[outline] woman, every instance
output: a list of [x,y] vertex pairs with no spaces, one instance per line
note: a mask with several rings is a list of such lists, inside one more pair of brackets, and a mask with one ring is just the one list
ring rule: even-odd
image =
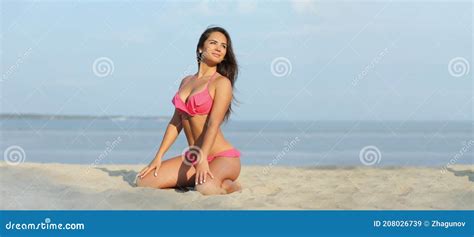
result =
[[[160,147],[155,157],[148,166],[139,172],[137,179],[137,186],[144,187],[163,188],[190,187],[195,186],[196,190],[205,195],[225,194],[241,190],[240,184],[236,180],[240,173],[240,152],[234,148],[224,137],[220,127],[222,121],[227,121],[232,110],[231,105],[233,98],[233,89],[238,73],[237,62],[232,47],[231,38],[225,29],[218,27],[213,27],[205,30],[202,34],[197,45],[196,51],[198,62],[198,72],[194,75],[185,77],[182,81],[178,91],[172,99],[175,109],[174,113],[168,125]],[[175,140],[183,128],[190,147],[181,155],[162,162],[162,157]]]

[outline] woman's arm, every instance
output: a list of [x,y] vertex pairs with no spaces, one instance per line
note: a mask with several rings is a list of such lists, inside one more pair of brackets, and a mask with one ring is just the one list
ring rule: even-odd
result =
[[140,178],[144,177],[154,169],[154,175],[157,176],[157,172],[161,165],[161,159],[166,152],[169,148],[174,142],[182,129],[181,121],[179,116],[179,112],[175,109],[174,115],[168,124],[166,131],[164,135],[159,149],[156,154],[154,159],[150,163],[149,165],[144,168],[136,175]]
[[[158,169],[161,165],[161,160],[164,155],[171,146],[175,141],[182,129],[182,125],[180,116],[179,112],[176,108],[170,121],[167,126],[166,130],[159,148],[156,154],[154,159],[151,161],[149,165],[144,168],[139,172],[137,176],[141,178],[145,176],[153,170],[156,177]],[[182,80],[179,89],[181,87],[189,76]]]
[[225,78],[220,80],[216,80],[215,93],[213,105],[207,122],[205,126],[205,131],[202,144],[200,145],[201,150],[202,158],[200,162],[196,165],[196,177],[195,184],[201,184],[206,182],[207,173],[212,178],[214,178],[213,174],[210,172],[207,157],[214,143],[221,124],[232,100],[232,87],[230,81]]
[[[179,110],[175,109],[174,113],[167,127],[161,143],[154,160],[160,160],[175,141],[177,137],[181,131],[183,127],[182,126],[181,119],[179,115]],[[184,77],[180,84],[179,89],[181,89],[182,85],[186,83],[190,77],[191,76]]]
[[216,80],[215,93],[213,104],[205,129],[205,133],[203,138],[203,142],[200,148],[204,154],[208,154],[213,145],[220,126],[228,109],[232,99],[232,88],[231,84],[229,80],[225,78],[220,80]]
[[181,131],[183,127],[182,126],[181,119],[179,115],[179,112],[176,108],[175,111],[167,127],[161,143],[159,148],[155,156],[155,160],[159,159],[160,160],[175,141]]

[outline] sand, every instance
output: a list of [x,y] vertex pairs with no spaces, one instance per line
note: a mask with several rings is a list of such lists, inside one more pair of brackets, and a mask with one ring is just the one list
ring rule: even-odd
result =
[[391,210],[434,210],[454,209],[459,210],[474,209],[474,165],[463,165],[453,166],[444,172],[439,168],[403,167],[380,168],[376,167],[327,167],[305,168],[251,166],[244,166],[239,179],[243,187],[242,192],[217,196],[204,196],[195,191],[185,191],[172,189],[162,190],[134,187],[133,182],[136,174],[145,165],[110,165],[95,167],[89,165],[24,163],[13,166],[0,161],[0,183],[1,199],[0,208],[6,210],[29,209],[42,210],[46,209],[113,210],[125,209],[142,210],[169,209],[175,210],[190,209],[230,209],[261,210],[288,209],[297,210],[304,209],[319,210],[323,209],[360,210]]

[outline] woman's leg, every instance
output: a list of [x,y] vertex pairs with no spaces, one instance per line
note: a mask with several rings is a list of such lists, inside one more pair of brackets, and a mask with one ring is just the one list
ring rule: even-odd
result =
[[181,155],[163,161],[160,167],[157,172],[157,177],[154,176],[154,170],[141,179],[137,177],[137,186],[142,187],[163,188],[181,188],[194,186],[195,178],[195,168],[191,166],[186,165],[183,161]]
[[204,195],[225,194],[235,191],[236,187],[241,187],[238,184],[233,182],[239,177],[241,166],[240,162],[240,158],[230,157],[216,157],[209,165],[211,171],[215,178],[213,179],[207,176],[206,183],[197,185],[195,189]]

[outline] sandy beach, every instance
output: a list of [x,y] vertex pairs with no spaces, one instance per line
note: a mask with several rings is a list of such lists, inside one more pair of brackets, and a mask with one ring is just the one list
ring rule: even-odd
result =
[[360,209],[400,210],[413,209],[417,210],[474,209],[474,165],[454,165],[444,172],[440,168],[396,167],[381,168],[373,167],[326,167],[304,168],[244,166],[239,179],[243,187],[242,192],[219,196],[204,196],[193,190],[188,191],[171,189],[163,190],[134,187],[133,182],[137,173],[144,165],[110,165],[93,167],[88,165],[24,163],[16,166],[1,162],[0,170],[1,209],[13,210],[20,209],[52,209],[107,210],[130,209],[137,210],[170,209],[174,210],[189,209],[266,209],[270,210],[279,209],[339,209],[343,210]]

